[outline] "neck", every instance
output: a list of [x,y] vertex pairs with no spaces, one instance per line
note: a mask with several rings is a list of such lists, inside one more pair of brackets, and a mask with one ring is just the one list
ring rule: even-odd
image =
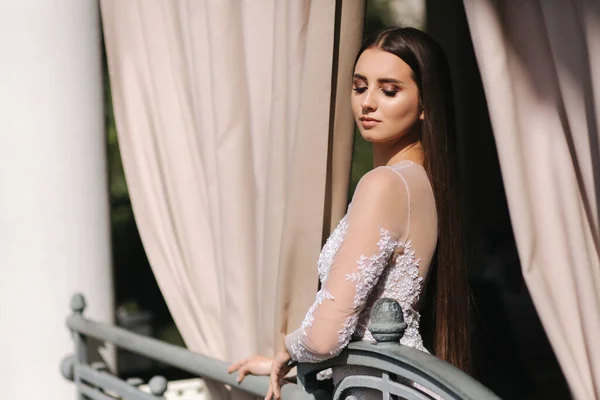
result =
[[409,160],[421,165],[424,165],[424,154],[418,132],[411,132],[404,135],[400,138],[389,142],[385,142],[373,143],[373,164],[374,168],[381,166],[387,166],[396,164],[402,161]]

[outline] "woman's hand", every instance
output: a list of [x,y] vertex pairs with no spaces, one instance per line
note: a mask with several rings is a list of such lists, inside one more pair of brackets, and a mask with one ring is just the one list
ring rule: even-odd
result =
[[287,350],[287,348],[283,345],[277,353],[273,361],[272,366],[270,377],[270,383],[269,390],[264,400],[271,400],[274,395],[276,400],[281,400],[281,393],[280,386],[283,379],[292,368],[289,364],[289,362],[291,359],[290,355]]
[[230,365],[228,368],[228,374],[238,370],[238,375],[236,379],[238,383],[242,381],[246,375],[250,374],[253,375],[270,375],[272,368],[273,358],[259,355],[253,355],[255,356],[248,357]]

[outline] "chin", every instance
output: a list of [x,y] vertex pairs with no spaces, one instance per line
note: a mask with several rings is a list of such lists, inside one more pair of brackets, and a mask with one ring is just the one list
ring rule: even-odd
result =
[[367,130],[359,129],[361,135],[364,140],[368,142],[375,143],[380,143],[389,141],[394,139],[394,138],[387,135],[376,132],[374,129]]

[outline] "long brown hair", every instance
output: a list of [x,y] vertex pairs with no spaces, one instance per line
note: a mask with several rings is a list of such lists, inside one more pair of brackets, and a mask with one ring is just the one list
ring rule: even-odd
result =
[[460,217],[459,192],[457,178],[457,153],[451,79],[447,59],[442,49],[436,41],[424,32],[413,28],[389,28],[367,39],[357,56],[356,61],[366,49],[377,48],[397,56],[410,66],[419,91],[419,101],[425,117],[420,126],[420,136],[425,158],[425,167],[434,192],[438,218],[438,242],[432,265],[431,276],[425,295],[426,306],[423,311],[424,338],[430,331],[433,354],[467,372],[471,370],[469,295],[462,224]]

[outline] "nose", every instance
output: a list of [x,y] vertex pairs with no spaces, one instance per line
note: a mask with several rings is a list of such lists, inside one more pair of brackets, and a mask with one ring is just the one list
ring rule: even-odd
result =
[[362,108],[363,114],[366,114],[370,112],[375,111],[377,107],[376,100],[376,94],[371,90],[367,90],[364,94],[361,104]]

